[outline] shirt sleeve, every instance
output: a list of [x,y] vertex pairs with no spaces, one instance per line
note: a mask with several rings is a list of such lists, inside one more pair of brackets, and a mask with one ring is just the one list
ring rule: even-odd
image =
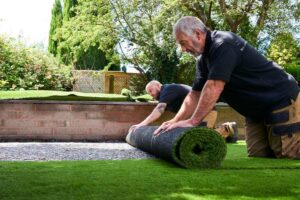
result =
[[217,44],[215,48],[212,49],[212,52],[210,58],[209,68],[208,79],[211,80],[222,80],[229,83],[232,72],[238,64],[240,59],[240,51],[237,49],[232,45],[228,43],[220,43],[222,44]]

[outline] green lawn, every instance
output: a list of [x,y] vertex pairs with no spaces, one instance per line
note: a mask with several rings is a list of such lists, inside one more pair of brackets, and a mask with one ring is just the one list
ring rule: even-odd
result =
[[[0,91],[0,100],[15,100],[19,99],[26,100],[49,100],[72,101],[130,101],[130,99],[126,96],[118,94],[114,94],[94,93],[70,92],[59,91],[43,90],[27,90],[25,91]],[[146,94],[147,95],[143,95],[134,97],[133,96],[131,101],[149,101],[153,98],[150,95]]]
[[295,160],[263,159],[247,157],[244,143],[228,144],[228,154],[223,164],[222,168],[213,170],[189,170],[180,168],[177,166],[161,160],[134,160],[112,161],[73,161],[39,162],[0,162],[0,199],[3,200],[9,199],[13,200],[22,199],[35,199],[39,200],[44,199],[110,199],[114,200],[118,199],[167,200],[185,200],[208,199],[298,199],[300,198],[300,160]]
[[20,99],[41,100],[63,100],[68,101],[66,100],[75,101],[73,100],[80,101],[84,100],[89,101],[127,101],[128,99],[126,96],[115,94],[91,93],[73,92],[56,91],[40,90],[29,90],[27,91],[0,91],[0,99]]

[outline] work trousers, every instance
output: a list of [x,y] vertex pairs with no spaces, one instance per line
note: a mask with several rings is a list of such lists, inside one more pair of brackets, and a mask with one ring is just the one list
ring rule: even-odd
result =
[[291,99],[290,105],[284,107],[273,111],[264,119],[260,120],[253,120],[246,117],[246,140],[248,155],[255,157],[275,157],[279,158],[284,157],[295,159],[300,159],[300,94],[295,100]]

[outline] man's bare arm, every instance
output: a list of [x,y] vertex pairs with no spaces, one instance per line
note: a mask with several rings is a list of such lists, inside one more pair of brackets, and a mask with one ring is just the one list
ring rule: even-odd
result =
[[165,103],[158,103],[156,107],[154,108],[152,112],[145,120],[140,123],[140,125],[147,125],[155,121],[156,120],[164,113],[167,106],[167,104]]
[[186,97],[180,109],[174,118],[170,120],[165,122],[154,131],[154,135],[158,135],[161,131],[165,129],[165,127],[184,119],[186,119],[192,115],[195,110],[199,98],[201,93],[197,91],[191,91]]
[[208,80],[204,86],[196,109],[194,113],[190,119],[190,121],[193,126],[197,126],[206,116],[213,108],[215,104],[219,98],[224,88],[225,84],[225,82],[221,80]]
[[225,84],[225,82],[220,80],[208,80],[204,86],[201,93],[199,101],[194,113],[190,119],[179,121],[175,123],[173,123],[167,124],[160,128],[159,130],[157,129],[154,134],[158,134],[162,131],[160,130],[168,131],[175,128],[180,127],[189,127],[198,126],[200,123],[213,108],[224,88]]
[[180,109],[174,118],[172,119],[174,122],[186,119],[192,115],[195,110],[198,101],[201,93],[198,91],[191,91],[186,97]]
[[167,104],[165,103],[158,103],[156,107],[153,110],[149,116],[140,123],[135,125],[131,126],[129,130],[129,133],[133,132],[134,130],[142,126],[148,125],[149,124],[153,122],[157,119],[164,113],[167,106]]

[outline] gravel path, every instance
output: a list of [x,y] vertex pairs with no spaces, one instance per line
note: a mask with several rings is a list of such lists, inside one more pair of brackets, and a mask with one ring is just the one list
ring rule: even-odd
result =
[[36,161],[43,160],[41,161],[58,160],[111,160],[134,159],[145,159],[154,158],[154,157],[129,145],[125,143],[70,143],[36,142],[25,143],[15,142],[6,142],[4,143],[0,143],[0,160],[5,161]]

